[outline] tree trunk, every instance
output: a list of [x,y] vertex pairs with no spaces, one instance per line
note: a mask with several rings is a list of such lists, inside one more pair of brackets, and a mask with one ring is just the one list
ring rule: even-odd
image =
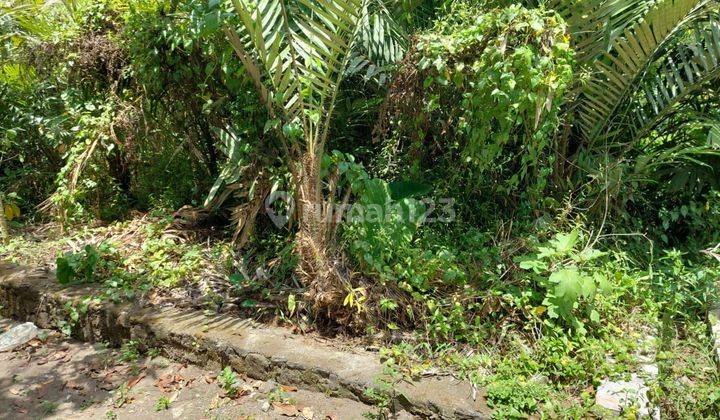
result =
[[342,262],[342,257],[327,234],[333,225],[331,218],[332,212],[328,210],[332,203],[326,201],[321,185],[320,174],[320,159],[305,153],[302,159],[300,173],[296,175],[296,184],[298,188],[298,218],[299,224],[296,239],[296,252],[299,258],[297,272],[308,290],[306,295],[313,302],[317,316],[326,317],[329,322],[348,325],[349,310],[343,307],[343,301],[348,292],[349,278]]
[[5,214],[5,210],[3,201],[0,196],[0,242],[4,242],[9,239],[10,234],[9,233],[9,229],[7,221]]

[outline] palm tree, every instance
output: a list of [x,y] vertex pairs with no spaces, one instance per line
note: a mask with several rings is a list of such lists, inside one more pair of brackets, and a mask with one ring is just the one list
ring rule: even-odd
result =
[[[344,297],[351,286],[338,262],[337,250],[333,240],[337,226],[331,212],[337,182],[322,183],[321,166],[341,82],[349,69],[361,67],[360,62],[381,51],[390,61],[399,59],[403,41],[381,0],[234,0],[236,12],[241,22],[240,29],[226,27],[226,34],[254,84],[267,111],[280,148],[290,168],[296,196],[299,223],[295,247],[300,260],[298,270],[317,309],[324,309],[327,314],[340,309]],[[356,54],[360,45],[368,54]]]
[[591,69],[591,77],[578,96],[577,113],[581,134],[590,145],[603,141],[621,140],[628,145],[645,136],[665,118],[676,110],[678,105],[709,81],[717,78],[720,71],[720,29],[718,1],[708,0],[584,0],[572,2],[565,0],[555,0],[549,5],[560,12],[569,22],[579,62]]
[[[712,100],[699,92],[720,79],[720,6],[717,0],[550,0],[547,5],[560,13],[568,21],[577,60],[588,75],[569,102],[568,121],[572,122],[558,148],[572,162],[557,172],[557,182],[573,179],[574,170],[581,169],[605,186],[598,190],[607,197],[616,197],[621,183],[627,186],[652,179],[699,179],[716,172],[713,168],[719,153],[714,147],[694,141],[683,135],[684,124],[717,119],[716,115],[701,115],[696,112],[698,101],[711,104]],[[607,200],[595,200],[600,204]]]

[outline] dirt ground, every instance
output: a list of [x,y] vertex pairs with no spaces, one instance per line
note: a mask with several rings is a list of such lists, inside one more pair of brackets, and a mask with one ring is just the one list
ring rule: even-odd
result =
[[[85,418],[128,419],[172,418],[193,419],[274,419],[278,418],[355,419],[363,418],[363,414],[373,412],[372,407],[355,401],[333,398],[321,393],[310,392],[269,382],[256,381],[238,375],[237,384],[242,395],[231,399],[219,385],[216,372],[190,365],[176,363],[163,357],[140,356],[136,358],[120,349],[110,349],[101,344],[89,344],[70,339],[55,331],[43,331],[40,337],[9,352],[0,353],[0,419],[48,418],[79,419]],[[16,323],[0,319],[0,334]]]

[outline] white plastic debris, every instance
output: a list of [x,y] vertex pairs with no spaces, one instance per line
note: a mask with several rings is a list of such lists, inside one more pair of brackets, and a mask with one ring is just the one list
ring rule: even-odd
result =
[[38,329],[32,322],[29,322],[15,326],[0,336],[0,352],[9,351],[20,345],[27,343],[38,335]]

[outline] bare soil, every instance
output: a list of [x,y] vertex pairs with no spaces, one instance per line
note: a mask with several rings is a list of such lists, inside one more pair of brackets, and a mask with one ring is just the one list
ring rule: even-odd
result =
[[[361,419],[364,413],[373,412],[372,407],[356,401],[330,397],[324,394],[279,385],[271,381],[265,382],[239,377],[240,396],[230,398],[218,384],[217,377],[219,372],[179,363],[160,357],[142,356],[133,361],[122,361],[122,350],[107,348],[101,344],[92,345],[73,340],[53,330],[10,352],[0,353],[0,419],[51,418],[124,418],[243,419],[309,418],[316,419]],[[15,324],[9,320],[0,320],[0,334]],[[158,403],[163,398],[170,404],[158,408]]]

